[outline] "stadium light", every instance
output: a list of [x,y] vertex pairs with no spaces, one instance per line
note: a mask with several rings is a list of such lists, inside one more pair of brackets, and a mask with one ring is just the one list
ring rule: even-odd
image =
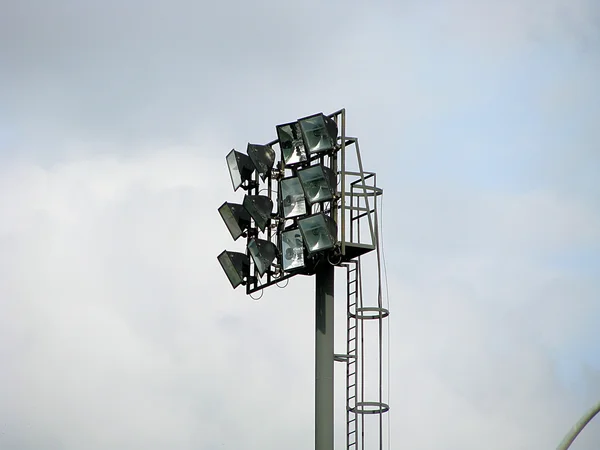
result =
[[[358,421],[359,414],[380,414],[380,442],[381,444],[382,414],[390,408],[382,401],[382,358],[379,358],[379,400],[374,402],[364,398],[364,359],[362,345],[362,326],[358,327],[359,320],[377,319],[379,323],[379,354],[382,354],[381,324],[387,310],[381,307],[365,307],[362,302],[360,256],[378,248],[377,197],[384,192],[375,185],[375,173],[363,171],[357,138],[348,137],[346,130],[346,111],[342,109],[330,115],[315,114],[275,126],[277,138],[265,145],[248,143],[245,154],[232,149],[225,157],[234,191],[242,187],[245,192],[241,204],[225,202],[217,209],[234,240],[244,237],[245,253],[224,250],[217,258],[233,288],[243,284],[248,296],[274,285],[285,287],[280,283],[298,275],[315,275],[315,391],[315,450],[334,450],[334,361],[347,363],[346,392],[346,447],[359,446],[358,436],[364,435],[364,421]],[[335,266],[346,268],[348,309],[346,353],[334,354],[334,316]],[[358,168],[347,159],[355,154]]]
[[242,186],[244,182],[248,182],[249,186],[255,168],[249,156],[232,149],[226,158],[229,171],[234,191],[237,191],[238,188]]
[[247,149],[247,153],[257,171],[260,175],[263,181],[264,181],[271,171],[275,161],[275,152],[269,145],[250,144],[249,142]]
[[286,167],[297,164],[302,163],[307,161],[307,154],[302,136],[302,132],[298,122],[294,122],[276,126],[277,133],[282,153],[282,159]]
[[235,240],[244,235],[244,231],[250,227],[250,216],[243,205],[233,203],[225,202],[218,210],[221,216],[233,238]]
[[271,242],[271,241],[254,238],[248,244],[248,249],[260,276],[263,276],[277,257],[278,252],[276,245]]
[[256,226],[262,231],[264,231],[271,218],[273,206],[273,202],[269,197],[261,195],[245,195],[243,202],[243,206],[255,222]]
[[301,234],[299,228],[295,228],[282,232],[282,247],[281,251],[282,257],[282,267],[284,271],[290,271],[306,267],[305,266],[304,255],[304,246]]
[[287,219],[304,215],[307,213],[304,191],[298,177],[291,177],[280,180],[280,198],[282,215],[284,219]]
[[234,289],[241,284],[244,284],[245,278],[249,277],[249,258],[246,254],[237,252],[223,251],[217,258]]
[[310,205],[317,202],[327,201],[333,199],[336,189],[336,175],[332,170],[320,164],[298,171],[298,177],[302,185],[307,201]]
[[320,113],[303,118],[298,121],[302,134],[305,150],[310,154],[325,152],[335,148],[338,130],[336,122]]
[[309,253],[314,253],[329,249],[334,247],[337,241],[337,226],[334,220],[324,213],[319,213],[298,220],[298,224],[307,249]]

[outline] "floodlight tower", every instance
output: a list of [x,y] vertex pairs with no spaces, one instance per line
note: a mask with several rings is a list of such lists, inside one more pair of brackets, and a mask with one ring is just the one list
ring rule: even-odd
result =
[[[233,288],[244,284],[248,295],[296,275],[315,275],[316,284],[315,295],[315,450],[333,450],[334,382],[334,361],[346,363],[346,449],[351,450],[365,450],[364,416],[370,414],[379,415],[379,449],[382,450],[382,416],[389,408],[382,398],[382,325],[390,312],[382,306],[381,291],[374,306],[366,306],[362,299],[361,256],[376,249],[380,262],[377,214],[377,201],[383,192],[376,184],[376,174],[364,171],[357,138],[346,137],[346,116],[344,108],[328,116],[320,113],[276,126],[277,139],[265,144],[248,144],[246,154],[232,150],[226,157],[234,192],[241,188],[246,192],[241,203],[224,203],[218,210],[234,240],[246,237],[245,252],[222,251],[218,259]],[[345,268],[347,273],[347,330],[346,353],[334,355],[334,270],[336,266]],[[378,399],[367,401],[365,395],[364,341],[366,321],[376,321],[379,326],[379,344]],[[348,170],[347,154],[355,150],[356,170]],[[274,147],[279,149],[279,160]]]

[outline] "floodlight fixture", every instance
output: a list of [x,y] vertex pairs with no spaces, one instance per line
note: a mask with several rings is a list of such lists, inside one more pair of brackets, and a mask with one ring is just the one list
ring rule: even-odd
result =
[[303,268],[305,267],[304,254],[304,244],[299,228],[295,228],[285,231],[281,234],[282,238],[281,244],[282,264],[283,271],[291,271]]
[[264,231],[270,220],[273,208],[273,202],[268,196],[258,195],[245,195],[243,202],[243,206],[252,218],[258,228],[262,231]]
[[247,149],[247,153],[257,171],[260,175],[263,181],[264,181],[269,174],[275,162],[275,151],[269,145],[250,144],[249,142]]
[[282,159],[286,167],[306,162],[308,158],[304,143],[300,126],[298,122],[294,122],[276,126],[277,133],[282,154]]
[[235,191],[247,181],[250,183],[255,167],[249,156],[232,149],[226,158],[234,191]]
[[333,199],[336,192],[336,176],[333,170],[320,164],[297,171],[297,174],[305,193],[306,199],[309,205],[319,202],[331,200]]
[[335,222],[331,217],[324,213],[320,213],[299,219],[298,224],[307,249],[309,253],[314,253],[333,248],[337,242],[337,226]]
[[278,252],[276,245],[270,241],[256,238],[252,238],[248,244],[248,249],[254,263],[260,276],[263,276],[267,271],[273,262],[277,258]]
[[279,183],[280,191],[281,210],[284,219],[287,219],[303,215],[306,215],[307,211],[304,192],[302,186],[298,177],[283,178]]
[[250,215],[243,206],[244,205],[226,202],[218,209],[218,211],[226,225],[234,240],[236,240],[245,233],[243,232],[250,227]]
[[310,154],[325,152],[335,148],[338,132],[337,124],[334,120],[320,113],[303,118],[298,121],[300,126],[306,151]]
[[246,254],[237,252],[223,251],[217,258],[234,289],[241,284],[244,284],[244,279],[249,276],[250,265],[249,258]]

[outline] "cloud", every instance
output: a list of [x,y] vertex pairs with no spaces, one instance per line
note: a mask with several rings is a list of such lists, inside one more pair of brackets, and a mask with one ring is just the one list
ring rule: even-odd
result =
[[[296,434],[293,427],[305,417],[272,420],[267,428],[257,428],[256,415],[274,409],[276,397],[288,392],[287,385],[270,374],[284,375],[287,382],[310,388],[310,375],[301,381],[294,360],[280,343],[268,344],[284,330],[280,324],[255,326],[263,313],[252,307],[252,303],[220,288],[228,285],[215,260],[218,250],[213,185],[221,185],[209,175],[218,173],[212,161],[188,155],[176,157],[171,154],[126,162],[115,160],[74,162],[47,171],[22,169],[11,181],[12,193],[2,198],[6,211],[20,210],[3,231],[2,346],[4,377],[2,393],[13,400],[4,402],[0,416],[8,421],[2,438],[16,448],[33,448],[55,441],[57,448],[123,446],[130,448],[184,448],[241,445],[248,440],[276,448],[278,440],[268,445],[271,432]],[[290,314],[297,307],[273,308],[274,313]],[[290,392],[289,401],[306,398],[300,391]],[[279,406],[290,412],[299,406],[283,402]],[[310,350],[303,347],[296,353],[310,356]],[[300,403],[300,412],[310,404],[307,399]],[[33,431],[18,431],[26,423]]]
[[[274,125],[321,110],[348,107],[348,133],[360,136],[364,168],[376,171],[384,191],[384,234],[390,297],[390,375],[384,372],[392,446],[475,449],[552,448],[598,396],[597,317],[600,227],[597,140],[597,6],[592,1],[482,3],[458,0],[441,5],[419,2],[362,5],[312,2],[299,9],[275,2],[202,4],[185,1],[90,5],[64,1],[49,5],[29,1],[0,7],[0,55],[8,63],[0,78],[0,212],[0,447],[19,450],[38,448],[261,448],[306,448],[313,442],[313,279],[296,277],[284,291],[270,287],[259,302],[231,289],[215,258],[224,247],[238,251],[215,210],[222,202],[240,200],[241,193],[232,194],[223,158],[230,148],[274,139]],[[343,368],[336,375],[336,438],[343,443]],[[373,257],[365,258],[365,289],[371,303],[377,290]],[[572,447],[591,450],[600,437],[593,422]],[[336,314],[336,350],[343,348],[344,313],[341,299]],[[343,272],[339,271],[338,286],[343,293]]]
[[[287,439],[291,449],[312,444],[312,313],[310,280],[293,280],[283,299],[274,287],[256,304],[239,292],[232,292],[214,260],[228,234],[214,212],[228,181],[222,164],[188,152],[164,150],[142,158],[77,160],[48,170],[25,167],[11,169],[10,190],[2,189],[3,211],[14,212],[2,229],[3,381],[5,441],[16,450],[54,444],[56,448],[123,446],[130,448],[278,447]],[[443,443],[469,448],[515,448],[555,444],[586,402],[573,398],[557,376],[553,351],[573,345],[596,328],[595,280],[551,270],[535,261],[537,251],[596,238],[593,216],[540,195],[509,198],[483,205],[464,206],[476,217],[460,214],[456,223],[446,221],[447,237],[434,230],[424,234],[440,241],[419,242],[416,222],[403,222],[403,234],[417,239],[412,247],[393,238],[387,248],[392,270],[392,328],[391,431],[395,445],[407,444],[438,448]],[[538,229],[534,220],[544,221],[544,214],[570,220],[569,225]],[[568,239],[568,231],[581,222],[589,230]],[[467,236],[456,235],[466,223],[476,223]],[[513,217],[512,226],[506,229],[496,217]],[[456,236],[454,248],[439,247],[450,236]],[[373,269],[366,266],[367,286],[372,286]],[[441,210],[430,221],[452,218]],[[417,205],[411,206],[417,218],[424,219]],[[337,431],[344,429],[338,413]],[[424,203],[425,212],[437,211]],[[433,434],[425,424],[435,424]]]

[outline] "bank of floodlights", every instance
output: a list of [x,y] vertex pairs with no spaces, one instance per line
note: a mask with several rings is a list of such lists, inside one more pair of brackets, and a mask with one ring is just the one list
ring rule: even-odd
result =
[[[332,253],[339,252],[337,225],[334,219],[337,196],[337,171],[335,155],[339,148],[337,122],[331,118],[320,113],[275,127],[278,139],[267,144],[248,144],[246,154],[233,150],[227,155],[226,159],[234,192],[241,188],[246,192],[241,203],[225,202],[218,210],[233,239],[246,236],[246,252],[223,252],[218,256],[218,260],[233,287],[245,284],[249,293],[298,274],[312,274],[318,264],[329,261]],[[266,274],[266,281],[260,281]]]

